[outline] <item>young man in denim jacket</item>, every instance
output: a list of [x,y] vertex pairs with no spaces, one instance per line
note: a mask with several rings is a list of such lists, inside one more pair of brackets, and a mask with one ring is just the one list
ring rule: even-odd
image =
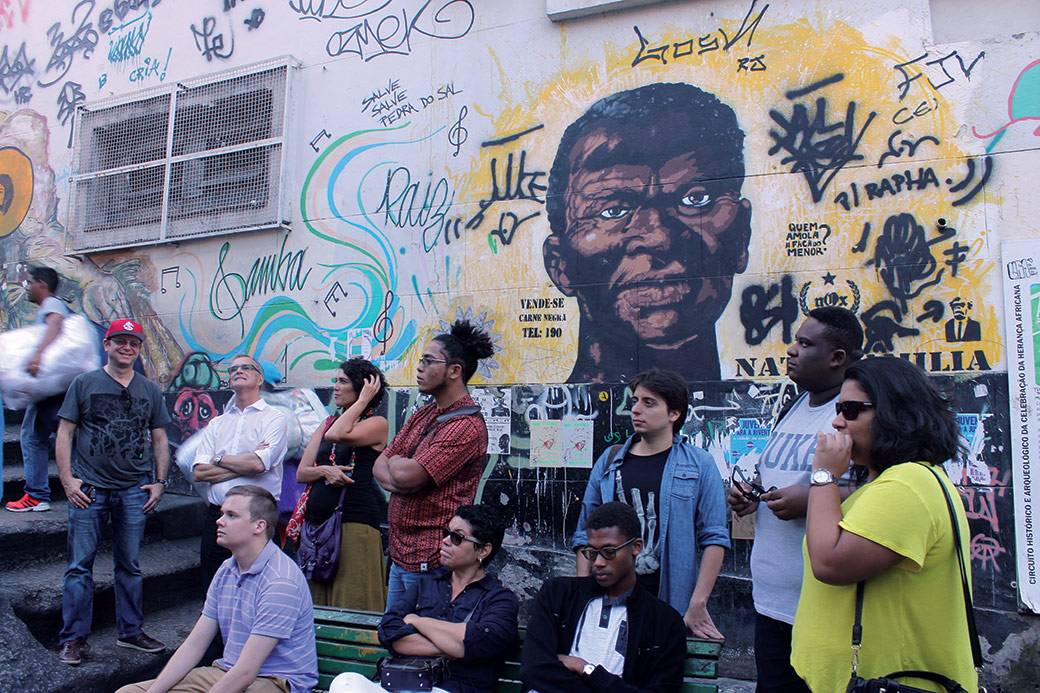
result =
[[[636,376],[627,384],[635,397],[631,412],[635,434],[622,445],[608,448],[595,463],[590,475],[572,544],[575,552],[588,543],[587,518],[591,511],[604,503],[619,501],[632,505],[640,520],[644,548],[636,562],[638,583],[677,610],[693,636],[722,639],[706,608],[721,567],[726,549],[730,547],[724,484],[711,455],[683,441],[680,432],[689,407],[688,384],[678,373],[652,369]],[[589,563],[577,553],[577,575],[589,575]]]

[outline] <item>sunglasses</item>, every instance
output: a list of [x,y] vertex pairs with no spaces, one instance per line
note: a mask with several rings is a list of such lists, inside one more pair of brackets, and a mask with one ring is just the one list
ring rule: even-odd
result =
[[452,545],[458,547],[465,541],[472,542],[477,548],[484,546],[487,542],[482,542],[472,537],[467,536],[459,532],[445,527],[443,531],[443,536],[449,539]]
[[595,561],[598,556],[602,556],[605,560],[610,561],[614,560],[621,549],[631,544],[639,538],[634,537],[619,546],[615,547],[605,547],[597,549],[590,546],[586,546],[579,549],[579,553],[591,563]]
[[842,416],[846,421],[855,421],[861,413],[866,410],[875,408],[875,404],[868,401],[858,401],[848,400],[835,403],[835,407],[836,413]]
[[748,501],[754,503],[760,502],[762,495],[776,490],[775,485],[767,489],[746,476],[742,469],[738,466],[734,464],[731,474],[730,481],[732,486]]
[[250,364],[239,364],[237,365],[233,365],[228,368],[229,375],[232,375],[240,371],[248,372],[250,371],[259,372],[256,367]]

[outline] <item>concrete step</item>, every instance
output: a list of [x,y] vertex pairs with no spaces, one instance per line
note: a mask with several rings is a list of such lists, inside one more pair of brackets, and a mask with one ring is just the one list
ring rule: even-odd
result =
[[[19,513],[0,511],[0,566],[11,567],[51,560],[65,561],[68,526],[68,502],[63,500],[51,503],[51,511]],[[174,539],[199,536],[204,518],[204,502],[196,496],[184,496],[170,493],[165,494],[157,510],[149,515],[146,530],[146,542],[159,538]],[[109,546],[110,529],[106,528],[102,548],[106,550]]]
[[[193,537],[160,541],[141,546],[140,564],[144,580],[144,610],[146,614],[172,607],[187,600],[201,597],[199,562],[199,540]],[[48,647],[55,647],[62,620],[61,613],[65,560],[64,555],[51,562],[29,566],[0,574],[12,608],[19,619],[23,621],[36,639]],[[111,549],[98,554],[94,569],[94,630],[102,629],[114,623],[114,569]]]
[[71,667],[60,663],[57,658],[57,646],[46,649],[30,635],[24,624],[15,617],[5,602],[0,610],[0,632],[4,646],[0,651],[0,690],[34,693],[53,693],[73,691],[87,693],[110,693],[125,684],[153,678],[190,631],[201,612],[202,598],[184,599],[174,606],[149,614],[145,623],[145,632],[165,643],[168,649],[163,653],[152,655],[115,646],[116,632],[114,625],[96,629],[89,641],[91,647],[81,666]]

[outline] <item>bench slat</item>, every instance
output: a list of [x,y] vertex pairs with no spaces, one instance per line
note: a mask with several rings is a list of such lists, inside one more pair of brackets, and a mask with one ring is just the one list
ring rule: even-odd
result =
[[368,647],[339,643],[334,643],[318,640],[316,644],[318,656],[344,660],[375,663],[387,655],[387,650],[380,647]]
[[709,659],[701,659],[687,658],[684,663],[684,677],[717,679],[717,661]]
[[347,628],[342,626],[323,624],[316,624],[315,628],[316,638],[328,640],[327,641],[375,646],[379,647],[381,645],[376,631]]

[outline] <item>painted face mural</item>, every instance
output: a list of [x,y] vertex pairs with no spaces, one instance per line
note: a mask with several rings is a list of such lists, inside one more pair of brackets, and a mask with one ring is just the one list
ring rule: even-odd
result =
[[653,84],[609,96],[595,104],[564,132],[550,176],[546,208],[552,232],[544,242],[545,267],[557,288],[578,300],[581,317],[579,354],[569,381],[602,381],[633,375],[636,369],[686,363],[685,371],[698,380],[719,378],[715,325],[731,296],[733,275],[745,269],[750,235],[750,204],[739,196],[743,178],[742,132],[732,111],[710,94],[686,84]]

